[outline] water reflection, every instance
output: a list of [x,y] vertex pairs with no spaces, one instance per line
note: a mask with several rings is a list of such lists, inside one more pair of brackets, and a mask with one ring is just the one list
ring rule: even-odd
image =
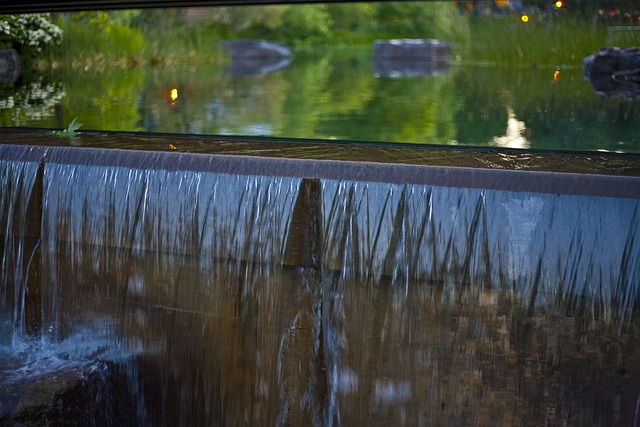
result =
[[[455,140],[460,145],[486,146],[498,143],[521,148],[530,148],[640,152],[635,123],[640,121],[640,103],[599,97],[576,69],[563,69],[561,80],[553,81],[549,69],[465,66],[456,62],[449,64],[445,74],[431,75],[431,61],[391,62],[390,75],[413,75],[405,78],[376,77],[376,62],[372,60],[370,47],[361,48],[327,49],[309,55],[299,54],[287,67],[258,75],[233,75],[230,64],[176,65],[166,68],[107,69],[102,72],[55,70],[52,83],[33,83],[5,88],[0,94],[0,123],[6,126],[30,126],[64,129],[76,116],[86,130],[93,129],[286,137],[445,144]],[[526,123],[526,140],[517,136],[521,123]],[[505,107],[517,116],[508,115],[508,128],[505,132]],[[171,89],[179,89],[179,98],[171,101]]]
[[506,132],[504,136],[496,137],[493,138],[492,145],[495,145],[499,147],[504,147],[520,149],[527,149],[531,147],[530,143],[523,134],[526,129],[526,126],[524,122],[517,119],[513,110],[511,107],[507,107],[508,119]]
[[231,75],[243,76],[260,75],[281,71],[290,65],[292,58],[292,53],[289,47],[282,43],[264,40],[238,40],[225,42],[224,46],[230,50],[231,60]]
[[375,77],[405,77],[444,74],[449,68],[451,49],[449,43],[436,40],[414,39],[400,39],[398,40],[378,40],[374,42],[372,55],[373,59],[373,69]]

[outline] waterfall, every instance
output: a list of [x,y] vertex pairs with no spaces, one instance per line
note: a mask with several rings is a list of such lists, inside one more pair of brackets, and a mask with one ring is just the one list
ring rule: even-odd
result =
[[[157,276],[169,276],[177,258],[190,257],[197,258],[201,270],[208,270],[218,260],[225,260],[225,265],[239,271],[251,262],[271,268],[282,266],[290,219],[298,183],[292,179],[182,171],[149,170],[86,165],[46,164],[44,173],[43,230],[43,244],[46,250],[43,262],[52,275],[46,281],[46,291],[50,294],[43,299],[45,322],[50,330],[61,321],[64,310],[58,306],[59,286],[68,286],[59,270],[60,253],[66,254],[74,272],[82,266],[91,265],[94,271],[81,273],[107,277],[110,271],[120,272],[123,277],[131,275],[131,258],[142,257]],[[145,292],[144,285],[130,278],[129,293],[138,294]]]
[[[593,421],[595,425],[630,424],[637,398],[627,392],[640,388],[638,368],[632,363],[638,347],[637,309],[640,281],[640,202],[630,185],[615,197],[581,191],[562,192],[444,184],[452,175],[438,170],[439,185],[421,179],[395,180],[365,180],[359,175],[322,177],[321,164],[301,177],[302,163],[290,174],[284,162],[162,153],[0,146],[0,229],[2,240],[0,371],[0,423],[21,422],[28,418],[64,421],[66,415],[87,424],[179,425],[405,425],[521,423],[557,424],[568,418]],[[410,167],[408,178],[424,171]]]
[[623,318],[629,315],[637,302],[640,280],[639,201],[634,199],[503,191],[446,187],[341,181],[325,181],[323,187],[325,243],[325,265],[348,275],[357,275],[375,284],[383,276],[390,276],[402,286],[420,282],[443,283],[450,294],[463,285],[481,293],[486,288],[508,290],[536,306],[548,306],[567,298],[576,304],[586,301],[597,303],[606,319],[618,313]]
[[[27,329],[26,311],[29,268],[38,244],[37,236],[29,236],[28,229],[30,218],[28,212],[31,201],[32,193],[40,165],[35,162],[22,161],[0,160],[0,226],[3,242],[1,252],[0,322],[2,321],[0,343],[17,346],[25,336]],[[7,343],[4,338],[9,338]]]

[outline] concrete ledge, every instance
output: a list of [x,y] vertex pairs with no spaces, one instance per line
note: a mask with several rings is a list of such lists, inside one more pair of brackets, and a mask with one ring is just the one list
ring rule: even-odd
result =
[[210,172],[239,175],[272,176],[319,179],[345,180],[402,184],[417,184],[452,187],[486,189],[525,192],[627,198],[640,198],[640,177],[556,172],[418,165],[357,161],[278,158],[249,156],[233,156],[217,154],[200,154],[169,152],[153,152],[133,150],[69,147],[56,147],[0,145],[0,159],[10,160],[39,161],[45,164],[68,164],[121,167],[140,169],[178,171]]

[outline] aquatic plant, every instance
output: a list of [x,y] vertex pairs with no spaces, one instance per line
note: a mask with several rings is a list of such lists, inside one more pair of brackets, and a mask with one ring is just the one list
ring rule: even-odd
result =
[[77,122],[77,117],[75,117],[64,130],[60,131],[54,131],[53,134],[58,136],[65,137],[75,137],[77,136],[76,132],[79,128],[83,126],[83,124]]

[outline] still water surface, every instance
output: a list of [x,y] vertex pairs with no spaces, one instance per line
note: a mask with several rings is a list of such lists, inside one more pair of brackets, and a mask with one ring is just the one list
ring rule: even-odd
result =
[[640,153],[640,101],[601,97],[583,77],[581,67],[514,67],[495,65],[463,65],[453,58],[449,66],[440,67],[433,74],[389,76],[378,73],[372,62],[370,47],[318,48],[313,55],[297,54],[288,66],[278,71],[262,74],[234,73],[232,64],[171,65],[163,68],[95,69],[55,70],[50,77],[33,82],[6,85],[0,92],[0,125],[64,129],[73,118],[84,124],[82,129],[330,139],[450,145],[490,146],[560,150],[601,150]]

